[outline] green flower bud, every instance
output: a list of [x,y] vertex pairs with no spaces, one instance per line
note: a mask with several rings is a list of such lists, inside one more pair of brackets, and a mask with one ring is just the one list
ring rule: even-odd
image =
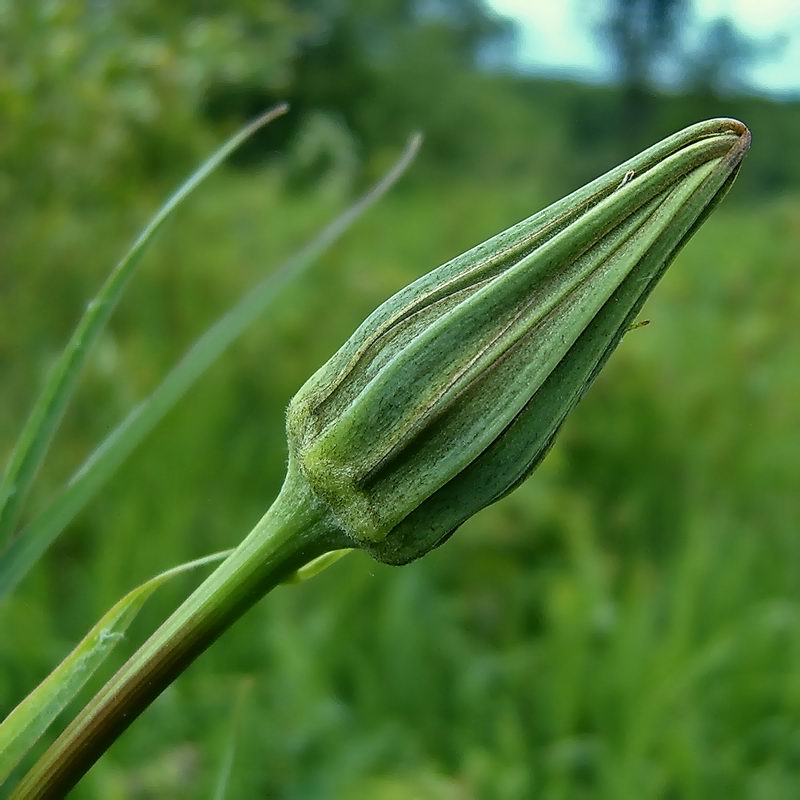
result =
[[300,390],[289,405],[287,426],[291,460],[326,504],[349,539],[381,561],[399,564],[414,560],[442,542],[469,516],[508,493],[527,477],[549,449],[562,422],[592,382],[675,254],[727,191],[751,142],[748,129],[736,120],[718,119],[696,124],[668,138],[558,202],[415,281],[375,310],[335,355]]

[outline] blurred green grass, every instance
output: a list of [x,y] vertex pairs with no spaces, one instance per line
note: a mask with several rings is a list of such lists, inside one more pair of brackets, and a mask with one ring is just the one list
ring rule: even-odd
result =
[[[294,116],[192,197],[156,242],[99,344],[32,497],[30,517],[119,419],[149,391],[190,342],[248,286],[291,254],[390,163],[411,126],[425,129],[428,142],[411,173],[273,307],[197,385],[74,523],[0,611],[0,715],[37,684],[123,592],[167,567],[238,543],[278,492],[286,457],[282,415],[289,397],[380,301],[415,277],[531,213],[657,139],[706,116],[737,115],[751,126],[755,140],[734,190],[680,255],[641,314],[652,323],[629,333],[537,472],[518,491],[468,522],[445,546],[410,566],[394,570],[353,554],[307,584],[279,588],[236,625],[123,736],[73,793],[78,800],[210,797],[242,676],[253,678],[231,778],[230,798],[463,800],[794,797],[800,776],[800,369],[800,209],[800,104],[701,92],[652,96],[637,132],[621,126],[619,89],[480,73],[466,55],[457,22],[392,15],[402,4],[354,4],[321,50],[302,43],[311,19],[335,4],[237,3],[201,18],[190,4],[105,4],[87,14],[78,0],[2,6],[0,62],[0,309],[0,464],[4,462],[42,378],[101,279],[171,186],[227,131],[280,95],[297,102]],[[187,578],[154,597],[117,650],[121,660],[178,603],[192,584]]]
[[[542,468],[519,491],[469,522],[446,546],[407,568],[390,569],[353,555],[306,586],[280,588],[241,622],[153,706],[88,777],[75,797],[201,797],[212,786],[232,693],[243,673],[256,677],[231,786],[233,797],[545,798],[707,796],[788,797],[800,774],[800,606],[796,431],[800,428],[796,327],[800,306],[795,260],[800,248],[800,199],[785,196],[753,206],[733,203],[721,208],[686,248],[643,313],[652,323],[631,333],[573,416]],[[0,703],[4,709],[38,682],[121,591],[170,564],[236,543],[276,494],[284,467],[283,410],[290,395],[378,301],[416,275],[547,202],[527,181],[473,184],[466,180],[448,185],[411,184],[390,196],[309,273],[169,417],[0,611]],[[236,293],[294,248],[332,213],[336,202],[322,192],[288,192],[276,169],[225,175],[185,209],[156,248],[112,323],[46,469],[38,501]],[[73,243],[79,262],[58,251],[14,274],[13,299],[4,325],[11,352],[32,355],[9,365],[3,433],[7,442],[41,367],[101,273],[134,212],[93,241]],[[185,586],[154,600],[130,637],[138,640],[176,603]]]

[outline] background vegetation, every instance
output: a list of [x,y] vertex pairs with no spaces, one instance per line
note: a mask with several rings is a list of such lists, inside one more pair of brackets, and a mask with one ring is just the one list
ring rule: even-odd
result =
[[[725,23],[698,32],[693,52],[682,47],[690,2],[612,2],[601,34],[618,59],[618,82],[593,86],[511,73],[497,67],[515,31],[476,0],[239,1],[228,3],[50,0],[0,4],[0,299],[0,459],[6,455],[45,373],[95,287],[162,197],[222,136],[277,99],[289,99],[294,112],[265,131],[177,215],[149,255],[91,362],[39,484],[31,510],[35,511],[119,418],[152,388],[189,342],[252,282],[274,268],[388,165],[412,128],[426,131],[424,151],[402,184],[304,276],[164,422],[0,609],[0,715],[41,680],[115,599],[150,575],[181,561],[234,545],[264,511],[280,486],[285,458],[283,411],[290,396],[377,303],[414,277],[562,195],[651,142],[701,117],[738,116],[752,127],[755,143],[733,192],[680,257],[643,313],[653,324],[630,333],[536,475],[509,498],[474,518],[444,547],[409,567],[395,570],[352,555],[309,584],[279,589],[237,625],[136,723],[75,791],[75,798],[210,797],[241,679],[251,677],[230,797],[437,799],[794,797],[800,774],[800,508],[797,470],[800,423],[800,283],[800,103],[755,97],[742,82],[742,64],[780,43],[752,42]],[[184,578],[150,602],[114,658],[121,659],[178,601],[194,578]],[[680,68],[669,90],[657,89],[654,75],[664,61]]]

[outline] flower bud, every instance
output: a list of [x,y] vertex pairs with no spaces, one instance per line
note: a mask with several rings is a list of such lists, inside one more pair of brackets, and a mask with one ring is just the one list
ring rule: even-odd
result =
[[562,422],[592,382],[670,261],[730,186],[751,140],[747,127],[732,119],[717,119],[694,125],[668,138],[558,202],[418,279],[377,308],[329,361],[307,381],[290,403],[287,424],[291,460],[328,507],[349,539],[381,561],[398,564],[414,560],[442,542],[469,516],[508,493],[527,477],[548,450]]

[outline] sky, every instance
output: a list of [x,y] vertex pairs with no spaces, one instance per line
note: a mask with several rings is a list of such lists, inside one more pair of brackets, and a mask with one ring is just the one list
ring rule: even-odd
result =
[[[600,18],[605,0],[488,0],[488,4],[501,14],[511,18],[517,23],[519,31],[518,46],[512,58],[513,65],[525,70],[550,73],[583,80],[604,81],[612,75],[612,65],[593,29]],[[694,18],[700,26],[722,17],[727,17],[742,31],[754,39],[769,39],[777,35],[785,36],[783,47],[778,53],[752,64],[743,71],[742,78],[747,85],[762,93],[779,96],[800,96],[800,0],[692,0]]]

